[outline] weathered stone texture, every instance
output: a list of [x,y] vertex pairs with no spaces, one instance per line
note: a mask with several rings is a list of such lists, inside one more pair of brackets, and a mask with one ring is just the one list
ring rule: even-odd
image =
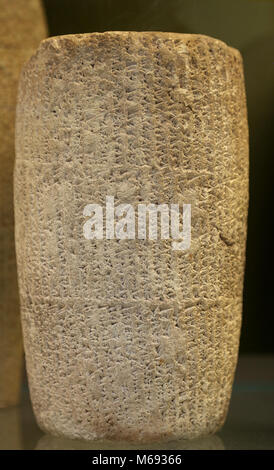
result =
[[[16,202],[16,238],[23,324],[28,373],[34,410],[40,426],[51,433],[71,438],[148,440],[192,438],[215,432],[223,423],[227,412],[238,352],[241,319],[248,194],[248,135],[243,71],[240,53],[220,41],[205,36],[164,33],[108,32],[58,37],[45,40],[24,69],[21,79],[17,115]],[[172,251],[171,241],[127,240],[86,240],[83,236],[83,207],[89,203],[104,204],[106,195],[113,195],[117,203],[192,203],[192,243],[189,251]]]
[[14,240],[13,187],[14,140],[14,128],[17,86],[21,67],[31,56],[40,42],[46,35],[43,13],[38,0],[0,0],[0,135],[0,407],[17,404],[19,398],[19,394],[23,353],[19,315],[19,307]]

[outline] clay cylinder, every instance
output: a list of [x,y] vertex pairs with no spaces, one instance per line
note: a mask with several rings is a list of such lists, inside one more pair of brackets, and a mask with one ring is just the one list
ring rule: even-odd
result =
[[[248,195],[248,134],[242,60],[240,54],[220,41],[205,36],[150,32],[107,32],[57,37],[43,41],[36,53],[25,67],[21,77],[17,112],[15,181],[16,237],[23,331],[32,403],[39,424],[43,430],[70,438],[144,441],[198,437],[218,430],[226,417],[237,358],[241,323],[242,298]],[[175,250],[174,237],[135,237],[126,229],[124,238],[117,236],[119,219],[117,209],[122,204],[130,204],[136,212],[138,204],[167,204],[170,209],[172,203],[179,205],[181,217],[184,204],[191,208],[191,244]],[[113,230],[107,225],[111,212],[106,199],[114,204]],[[102,232],[94,217],[101,212],[104,218]],[[90,204],[97,204],[98,211],[93,213]]]
[[0,0],[0,110],[1,114],[0,125],[0,408],[18,403],[19,397],[23,353],[19,311],[19,302],[14,242],[13,186],[14,144],[14,131],[17,88],[20,71],[22,66],[30,57],[46,34],[43,14],[40,2],[36,0]]

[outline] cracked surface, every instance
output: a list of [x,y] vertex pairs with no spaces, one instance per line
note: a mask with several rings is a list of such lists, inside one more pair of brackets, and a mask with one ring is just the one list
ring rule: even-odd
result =
[[23,354],[19,313],[19,305],[14,241],[13,190],[14,140],[14,127],[17,86],[20,71],[22,66],[33,53],[41,40],[46,34],[41,7],[37,0],[0,0],[0,110],[1,114],[0,125],[0,399],[0,407],[17,404],[19,398],[22,358]]
[[[43,41],[37,52],[25,67],[21,78],[17,113],[15,191],[16,219],[16,239],[25,348],[33,407],[40,426],[53,434],[85,439],[121,439],[145,441],[160,439],[192,438],[214,432],[221,426],[226,416],[237,359],[240,331],[248,197],[248,134],[242,60],[239,52],[214,39],[205,36],[164,33],[111,32],[58,37]],[[89,203],[104,204],[106,195],[114,195],[116,203],[192,203],[192,243],[189,251],[171,251],[171,241],[121,240],[86,240],[83,236],[83,207]]]

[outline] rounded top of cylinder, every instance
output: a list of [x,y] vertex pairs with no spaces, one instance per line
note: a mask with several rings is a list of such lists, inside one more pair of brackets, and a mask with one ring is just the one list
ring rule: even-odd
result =
[[107,31],[103,32],[98,32],[62,35],[50,37],[41,41],[36,54],[46,50],[49,54],[50,51],[72,53],[79,48],[88,46],[105,47],[110,41],[115,43],[116,47],[126,47],[128,42],[136,43],[136,49],[141,42],[143,46],[150,46],[173,43],[174,49],[179,53],[185,54],[193,48],[199,47],[199,45],[206,47],[210,50],[222,50],[234,54],[237,58],[241,58],[240,52],[236,49],[229,46],[223,41],[206,35],[198,34],[191,34],[155,31]]

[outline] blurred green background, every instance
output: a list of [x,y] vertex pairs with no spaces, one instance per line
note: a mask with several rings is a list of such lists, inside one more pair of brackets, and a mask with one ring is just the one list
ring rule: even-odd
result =
[[274,268],[272,220],[273,214],[273,156],[274,74],[274,0],[43,0],[49,27],[49,35],[53,35],[113,30],[134,30],[139,31],[150,30],[169,31],[185,33],[200,33],[218,38],[239,49],[243,55],[245,71],[250,133],[250,202],[246,273],[244,295],[244,311],[241,344],[241,352],[254,352],[269,353],[274,352],[273,278],[272,273]]

